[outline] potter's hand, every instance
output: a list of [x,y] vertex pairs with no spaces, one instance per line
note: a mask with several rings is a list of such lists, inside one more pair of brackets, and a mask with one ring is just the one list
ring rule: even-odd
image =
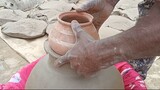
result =
[[61,57],[57,60],[56,60],[55,64],[56,66],[60,66],[66,63],[67,62],[69,62],[71,66],[71,68],[75,69],[77,72],[77,73],[86,77],[87,77],[98,71],[100,69],[101,63],[97,60],[97,56],[96,52],[97,53],[95,49],[96,49],[95,40],[83,30],[81,28],[78,22],[76,21],[72,21],[71,25],[74,33],[75,33],[76,39],[77,37],[76,41],[75,46],[70,50],[63,56]]
[[73,8],[77,10],[76,11],[80,12],[81,11],[85,11],[93,15],[94,19],[93,22],[97,30],[99,30],[100,27],[103,23],[109,16],[113,10],[114,8],[114,7],[119,0],[80,0],[78,4]]

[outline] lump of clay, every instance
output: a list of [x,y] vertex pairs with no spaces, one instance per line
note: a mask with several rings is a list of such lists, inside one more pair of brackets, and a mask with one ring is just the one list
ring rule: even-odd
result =
[[20,10],[13,10],[7,9],[3,9],[1,10],[0,11],[0,25],[2,25],[8,22],[13,22],[17,21],[21,19],[23,19],[27,17],[27,14],[24,12]]
[[31,19],[22,19],[24,20],[20,20],[17,22],[12,22],[6,23],[6,24],[2,26],[2,33],[3,33],[9,36],[14,37],[28,39],[36,38],[41,36],[45,35],[45,30],[47,26],[47,23],[43,21]]

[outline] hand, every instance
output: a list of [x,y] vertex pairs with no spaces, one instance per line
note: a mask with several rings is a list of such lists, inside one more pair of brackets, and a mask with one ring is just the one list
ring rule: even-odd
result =
[[77,72],[77,73],[86,77],[91,75],[99,70],[101,65],[99,61],[94,58],[97,58],[97,54],[95,53],[97,53],[95,49],[96,49],[96,47],[94,43],[95,43],[95,40],[88,34],[83,30],[81,28],[78,22],[76,21],[72,21],[71,25],[74,33],[76,37],[76,42],[74,47],[70,50],[63,56],[62,56],[57,60],[56,60],[55,64],[56,66],[60,66],[68,62],[70,62],[71,68],[75,69]]
[[98,31],[100,27],[103,23],[109,16],[113,10],[114,8],[114,7],[119,0],[80,0],[78,4],[74,7],[75,10],[79,12],[84,11],[89,13],[93,15],[94,18],[93,23]]
[[105,67],[105,68],[110,66],[114,64],[112,61],[114,58],[114,52],[112,48],[112,45],[106,46],[104,47],[108,49],[106,50],[105,50],[101,47],[104,51],[100,50],[99,52],[99,43],[96,41],[88,34],[82,29],[77,21],[72,21],[71,24],[71,26],[76,37],[76,42],[74,47],[68,51],[65,55],[60,57],[60,58],[56,60],[54,64],[58,67],[63,65],[64,64],[69,62],[71,66],[71,68],[75,69],[77,72],[79,74],[83,76],[88,77],[95,74],[96,72]]

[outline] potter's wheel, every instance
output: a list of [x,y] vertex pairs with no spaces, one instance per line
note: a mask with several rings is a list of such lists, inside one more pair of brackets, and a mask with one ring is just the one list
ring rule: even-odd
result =
[[[79,77],[75,72],[73,69],[67,69],[71,67],[68,65],[64,65],[60,70],[52,69],[50,68],[54,67],[51,65],[52,61],[56,60],[56,58],[53,59],[55,60],[49,61],[49,55],[46,55],[34,68],[31,73],[28,80],[26,85],[26,89],[122,89],[124,90],[124,87],[123,80],[118,70],[113,66],[108,68],[109,69],[104,69],[97,73],[99,73],[96,77],[86,80],[83,78],[79,78]],[[51,54],[51,55],[56,57],[60,57],[61,56],[57,54],[49,47],[48,42],[49,41],[45,41],[44,46],[45,49],[47,53]],[[49,62],[50,66],[47,66]]]

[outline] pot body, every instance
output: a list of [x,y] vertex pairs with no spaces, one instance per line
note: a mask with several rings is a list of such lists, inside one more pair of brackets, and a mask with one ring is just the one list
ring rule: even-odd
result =
[[95,27],[92,22],[93,17],[90,15],[86,13],[69,12],[65,12],[67,13],[63,13],[58,16],[58,20],[54,25],[54,26],[53,30],[50,31],[48,41],[49,39],[49,45],[53,51],[60,55],[64,55],[67,51],[73,47],[75,42],[76,42],[75,36],[71,28],[71,21],[73,20],[77,20],[80,24],[83,30],[84,30],[89,34],[96,40],[99,39],[99,36]]

